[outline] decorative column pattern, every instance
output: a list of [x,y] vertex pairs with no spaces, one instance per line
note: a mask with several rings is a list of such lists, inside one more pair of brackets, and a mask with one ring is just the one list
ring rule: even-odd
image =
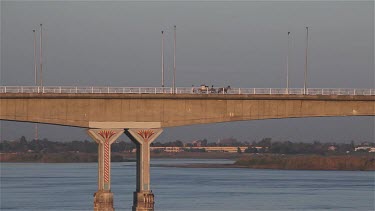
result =
[[137,150],[137,178],[136,192],[134,192],[133,205],[133,211],[149,211],[154,210],[154,196],[150,188],[150,144],[161,134],[163,130],[159,128],[157,129],[140,128],[138,129],[131,129],[125,130],[125,134],[136,144]]
[[109,190],[109,189],[110,183],[109,185],[110,177],[110,144],[109,142],[111,137],[117,133],[111,130],[101,130],[97,133],[105,140],[103,141],[104,147],[104,188],[105,190]]
[[111,155],[111,144],[123,133],[123,129],[90,129],[87,131],[91,138],[93,138],[98,144],[98,191],[94,195],[94,211],[114,211],[113,204],[113,194],[110,190],[110,175],[111,167],[110,169]]
[[153,130],[149,129],[147,130],[141,130],[137,131],[137,134],[143,138],[143,141],[147,143],[148,141],[149,143],[149,139],[156,133]]

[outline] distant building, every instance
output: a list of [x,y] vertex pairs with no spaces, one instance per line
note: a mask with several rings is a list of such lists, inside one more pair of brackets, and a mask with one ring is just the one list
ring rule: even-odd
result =
[[194,149],[203,149],[207,152],[222,152],[237,153],[238,148],[240,148],[243,153],[248,147],[246,146],[242,146],[244,147],[191,147]]
[[203,139],[205,140],[195,140],[191,142],[193,143],[191,143],[193,147],[198,147],[207,146],[207,140]]
[[360,147],[355,147],[355,150],[353,151],[364,151],[371,152],[375,152],[375,147],[365,146],[358,146]]
[[328,151],[336,151],[337,147],[333,145],[332,145],[328,147]]
[[155,153],[155,151],[170,152],[181,152],[183,151],[183,147],[150,147],[150,151],[154,151]]
[[[249,147],[245,146],[241,146],[243,147],[150,147],[150,150],[154,152],[158,151],[167,152],[173,152],[173,153],[185,151],[185,149],[202,150],[206,151],[207,152],[220,152],[237,153],[238,149],[239,148],[240,148],[242,152],[246,150]],[[132,152],[136,152],[135,148]]]
[[202,145],[202,144],[200,140],[196,140],[192,141],[192,146],[197,147],[203,146]]

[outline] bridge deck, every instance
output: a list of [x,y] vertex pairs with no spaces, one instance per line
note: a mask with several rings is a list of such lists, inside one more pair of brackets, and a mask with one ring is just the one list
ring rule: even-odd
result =
[[134,94],[106,93],[0,93],[0,99],[144,99],[155,100],[159,99],[161,100],[165,99],[188,100],[254,100],[313,100],[336,101],[375,101],[375,95],[314,95],[292,94],[221,94],[176,94],[164,93],[153,94],[155,93],[146,94],[144,93],[140,94],[132,93]]
[[145,127],[152,128],[182,126],[187,125],[263,119],[334,116],[375,116],[375,95],[341,95],[333,94],[329,95],[275,94],[202,94],[182,93],[178,94],[162,93],[62,93],[37,93],[17,92],[11,93],[0,93],[0,120],[33,122],[91,128],[141,128]]
[[199,87],[179,87],[174,90],[169,87],[97,87],[88,87],[66,86],[42,86],[44,87],[36,86],[0,86],[0,93],[76,93],[89,93],[94,94],[107,93],[136,94],[164,94],[168,93],[179,94],[232,94],[259,95],[257,94],[264,95],[266,94],[271,95],[275,95],[279,94],[283,95],[288,94],[294,95],[298,94],[315,95],[375,95],[375,89],[363,89],[341,88],[309,88],[305,90],[302,88],[292,88],[288,89],[284,88],[232,88],[228,89],[221,87],[209,87],[205,88]]

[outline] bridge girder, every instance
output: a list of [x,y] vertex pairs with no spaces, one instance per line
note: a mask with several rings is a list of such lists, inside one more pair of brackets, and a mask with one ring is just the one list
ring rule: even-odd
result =
[[250,95],[190,94],[72,94],[44,94],[6,93],[0,95],[0,120],[43,123],[88,128],[159,128],[200,124],[267,119],[311,117],[350,116],[375,116],[375,96],[316,95]]

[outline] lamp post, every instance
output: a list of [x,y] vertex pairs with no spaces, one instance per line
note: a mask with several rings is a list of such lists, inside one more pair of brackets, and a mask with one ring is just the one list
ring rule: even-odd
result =
[[33,30],[34,40],[34,82],[36,87],[38,83],[37,80],[38,80],[37,77],[37,58],[36,53],[37,55],[36,50],[36,30]]
[[289,42],[290,32],[288,32],[288,45],[286,57],[286,93],[289,94]]
[[42,63],[42,24],[40,24],[40,59],[39,57],[40,61],[40,86],[43,87],[43,79],[42,72],[43,74]]
[[175,83],[176,81],[175,82],[176,79],[176,25],[174,25],[174,62],[173,77],[173,92],[171,93],[176,93],[176,89],[175,91],[176,87]]
[[307,77],[308,61],[308,54],[307,56],[308,52],[308,27],[306,27],[306,43],[305,58],[305,65],[304,80],[304,87],[303,94],[307,94]]
[[[34,82],[35,86],[38,86],[37,71],[37,60],[36,43],[36,30],[33,30],[34,40]],[[38,138],[38,123],[35,123],[35,139],[37,142]]]
[[162,49],[161,53],[162,67],[162,76],[161,83],[163,90],[164,93],[164,33],[165,32],[161,31],[162,37]]

